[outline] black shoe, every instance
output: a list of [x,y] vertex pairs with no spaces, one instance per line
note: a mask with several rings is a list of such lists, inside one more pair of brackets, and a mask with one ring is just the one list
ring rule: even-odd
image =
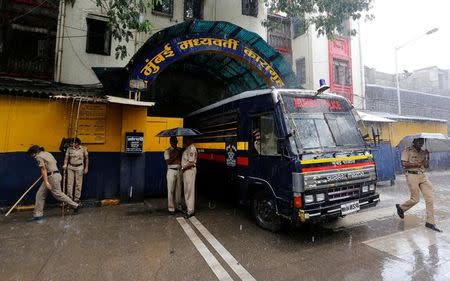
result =
[[404,212],[401,208],[399,204],[396,204],[397,213],[400,218],[403,219],[404,219]]
[[40,221],[43,219],[43,216],[36,217],[34,216],[32,217],[28,219],[27,218],[27,222]]
[[435,224],[427,223],[426,222],[425,227],[426,227],[438,232],[443,232],[443,231],[437,228]]
[[169,211],[169,215],[175,215],[175,211]]
[[190,213],[190,214],[186,212],[184,216],[185,219],[189,219],[191,217],[195,216],[195,213]]

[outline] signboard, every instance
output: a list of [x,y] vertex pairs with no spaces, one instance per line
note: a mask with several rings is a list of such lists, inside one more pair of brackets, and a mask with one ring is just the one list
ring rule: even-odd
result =
[[214,52],[223,53],[236,58],[237,57],[246,62],[270,82],[269,86],[282,87],[286,84],[276,70],[270,63],[263,59],[261,55],[251,48],[238,40],[232,38],[220,37],[216,35],[206,34],[193,34],[182,37],[178,37],[168,41],[137,63],[136,68],[132,71],[131,79],[140,79],[148,81],[150,85],[156,77],[169,65],[185,56],[201,52]]
[[126,132],[125,145],[125,153],[130,154],[140,154],[144,152],[143,146],[144,140],[144,133],[142,132]]
[[79,115],[77,135],[83,143],[94,144],[101,143],[105,143],[106,135],[106,104],[102,104],[82,103],[80,107],[80,113]]

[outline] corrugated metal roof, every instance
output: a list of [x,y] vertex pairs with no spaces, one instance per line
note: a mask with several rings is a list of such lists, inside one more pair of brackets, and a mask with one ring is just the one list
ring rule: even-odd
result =
[[439,122],[443,122],[447,123],[448,121],[443,119],[439,119],[426,117],[416,116],[403,116],[395,114],[383,112],[371,112],[370,110],[370,114],[385,118],[391,119],[394,120],[402,120],[421,121],[428,121]]
[[76,96],[87,96],[100,97],[104,96],[104,89],[99,85],[89,85],[85,86],[79,85],[73,85],[63,84],[40,80],[4,77],[0,77],[0,95],[13,95],[36,96],[55,96],[59,95]]

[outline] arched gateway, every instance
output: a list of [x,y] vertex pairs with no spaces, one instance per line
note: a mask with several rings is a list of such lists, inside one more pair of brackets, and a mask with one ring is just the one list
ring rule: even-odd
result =
[[[129,90],[129,81],[137,79],[146,82],[148,95],[144,94],[142,98],[156,101],[156,107],[160,109],[158,113],[171,114],[170,109],[164,105],[183,104],[185,109],[183,113],[235,94],[248,90],[276,87],[294,88],[298,86],[297,80],[289,64],[286,63],[282,55],[269,45],[259,35],[228,22],[194,20],[175,25],[162,30],[150,37],[129,62],[125,68],[98,68],[94,69],[105,88],[115,91],[120,90],[117,94],[122,95]],[[177,82],[174,86],[174,78]]]

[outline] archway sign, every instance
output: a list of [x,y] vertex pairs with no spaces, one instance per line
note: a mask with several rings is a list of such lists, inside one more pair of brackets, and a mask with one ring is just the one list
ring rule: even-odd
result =
[[175,38],[165,42],[162,45],[136,64],[131,76],[132,79],[140,79],[146,81],[150,85],[162,71],[169,65],[186,56],[204,53],[217,53],[224,54],[248,65],[255,71],[265,80],[268,87],[284,87],[286,83],[275,68],[261,56],[258,52],[239,40],[232,38],[228,38],[225,36],[219,36],[212,34],[191,34]]
[[[290,64],[286,63],[282,55],[257,34],[229,22],[193,20],[168,27],[152,35],[143,45],[124,68],[106,68],[98,67],[93,69],[106,90],[117,95],[125,96],[130,89],[142,84],[135,82],[140,80],[145,82],[147,89],[168,66],[177,62],[183,63],[183,59],[187,59],[192,65],[193,61],[199,69],[206,68],[208,72],[223,82],[232,95],[245,91],[271,87],[298,88],[299,84]],[[207,63],[213,60],[217,63]]]

